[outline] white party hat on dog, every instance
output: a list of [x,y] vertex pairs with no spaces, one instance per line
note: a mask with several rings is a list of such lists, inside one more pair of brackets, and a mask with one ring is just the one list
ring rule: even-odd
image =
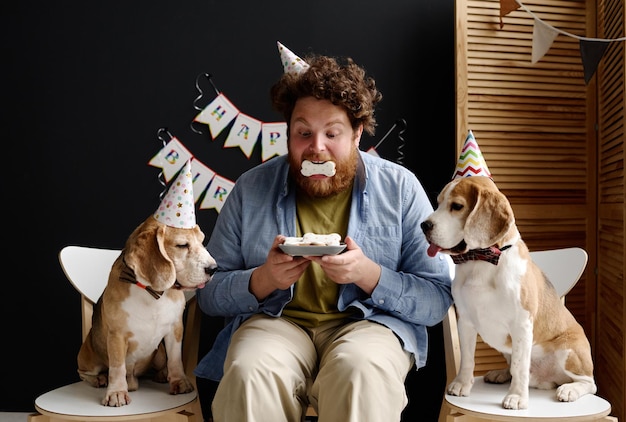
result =
[[281,43],[277,41],[278,49],[280,53],[280,57],[284,68],[284,73],[291,73],[298,74],[306,70],[310,66],[305,61],[295,54]]
[[492,178],[491,174],[476,140],[471,130],[470,129],[463,146],[452,179],[455,179],[472,176],[484,176]]
[[171,227],[189,229],[194,227],[196,223],[193,188],[193,184],[190,159],[180,171],[175,180],[171,183],[167,192],[154,215],[155,219]]

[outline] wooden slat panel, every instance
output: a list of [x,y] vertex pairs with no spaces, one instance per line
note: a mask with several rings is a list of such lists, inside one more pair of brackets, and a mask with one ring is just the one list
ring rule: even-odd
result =
[[[609,44],[597,71],[598,108],[598,232],[597,323],[595,371],[600,394],[611,402],[614,414],[621,420],[626,420],[626,289],[624,279],[626,269],[625,254],[626,222],[625,191],[626,179],[624,168],[626,157],[624,146],[626,135],[626,112],[624,102],[626,91],[625,58],[626,42]],[[623,0],[603,0],[598,2],[598,36],[605,38],[624,37],[626,13]]]

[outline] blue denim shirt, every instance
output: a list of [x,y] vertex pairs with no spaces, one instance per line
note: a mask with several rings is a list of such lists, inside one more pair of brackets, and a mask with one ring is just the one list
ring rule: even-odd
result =
[[[428,244],[419,226],[433,210],[425,191],[413,173],[399,165],[360,151],[356,178],[352,195],[348,232],[365,254],[382,268],[379,283],[370,296],[352,284],[341,284],[338,303],[339,312],[351,307],[360,309],[360,317],[380,323],[390,328],[402,342],[404,349],[413,354],[418,369],[425,366],[428,342],[426,327],[435,325],[443,319],[452,301],[450,276],[448,262],[442,255],[432,258],[427,255]],[[218,264],[218,269],[210,283],[196,293],[200,309],[208,315],[226,317],[226,325],[218,335],[212,348],[201,360],[195,370],[197,376],[219,381],[223,375],[223,364],[232,333],[249,317],[260,312],[277,317],[293,297],[293,288],[275,291],[260,304],[248,288],[251,274],[255,268],[263,264],[276,235],[296,236],[296,211],[295,190],[288,176],[288,162],[285,156],[276,157],[249,170],[238,178],[218,217],[207,248]]]

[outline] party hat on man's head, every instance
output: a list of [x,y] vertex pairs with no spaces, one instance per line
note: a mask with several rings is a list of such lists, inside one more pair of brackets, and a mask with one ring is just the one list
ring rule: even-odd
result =
[[491,178],[492,177],[485,160],[481,152],[477,142],[471,130],[470,129],[467,136],[459,157],[454,174],[452,179],[474,176],[485,176]]
[[284,73],[292,73],[297,74],[302,72],[306,70],[309,66],[305,61],[295,54],[281,43],[277,41],[278,51],[279,49],[280,56],[284,69]]
[[160,205],[154,215],[155,219],[171,227],[188,229],[193,228],[196,223],[193,188],[193,184],[190,159],[188,160],[175,179],[170,186]]

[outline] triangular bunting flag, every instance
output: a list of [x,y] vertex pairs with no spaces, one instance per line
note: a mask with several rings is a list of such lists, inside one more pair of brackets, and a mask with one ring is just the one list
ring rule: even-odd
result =
[[279,122],[275,123],[264,123],[262,126],[262,160],[263,162],[276,155],[280,156],[287,153],[287,124],[284,122]]
[[517,2],[516,0],[500,0],[500,29],[504,28],[503,27],[503,22],[502,17],[505,16],[511,12],[517,10],[520,6]]
[[584,77],[586,85],[589,82],[596,70],[600,60],[609,44],[608,42],[581,39],[579,44],[580,46],[581,57],[584,70]]
[[532,51],[532,64],[534,64],[542,58],[547,53],[558,33],[553,27],[547,25],[540,20],[534,18],[534,21]]

